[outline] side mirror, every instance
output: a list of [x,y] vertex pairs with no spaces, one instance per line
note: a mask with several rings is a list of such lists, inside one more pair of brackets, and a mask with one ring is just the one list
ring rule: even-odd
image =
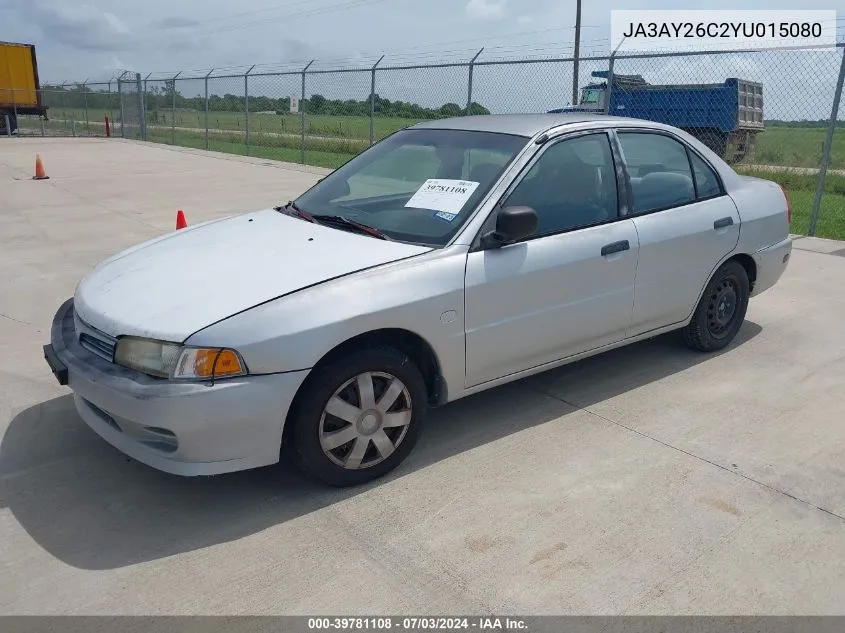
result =
[[537,230],[539,219],[536,213],[532,208],[525,206],[512,206],[501,208],[497,214],[495,230],[481,236],[481,246],[486,249],[498,248],[530,236]]

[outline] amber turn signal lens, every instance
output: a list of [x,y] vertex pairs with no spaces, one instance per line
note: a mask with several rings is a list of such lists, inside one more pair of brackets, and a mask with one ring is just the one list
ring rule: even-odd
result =
[[242,368],[239,360],[236,354],[231,350],[222,350],[204,349],[198,351],[194,365],[194,372],[197,377],[213,377],[224,376],[242,373]]
[[225,377],[246,374],[245,369],[238,354],[234,350],[211,348],[185,348],[174,372],[174,378],[197,378],[201,379]]

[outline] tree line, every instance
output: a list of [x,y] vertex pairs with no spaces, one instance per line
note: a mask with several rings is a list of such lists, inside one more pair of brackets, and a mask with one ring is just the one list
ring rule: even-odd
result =
[[[318,93],[300,101],[299,107],[309,114],[337,116],[370,116],[371,106],[376,116],[415,119],[432,119],[470,114],[478,115],[491,113],[488,109],[476,102],[471,103],[469,109],[456,103],[449,103],[433,108],[400,100],[391,100],[375,94],[372,99],[368,96],[363,100],[347,99],[330,99]],[[42,103],[53,108],[73,108],[114,109],[119,108],[116,81],[111,90],[93,90],[89,87],[42,85]],[[177,109],[204,111],[206,107],[205,96],[187,97],[173,89],[171,80],[160,85],[148,86],[145,106],[148,112],[172,109],[174,102]],[[287,115],[290,111],[290,97],[275,98],[262,95],[249,95],[249,108],[251,112],[273,112]],[[245,96],[227,93],[223,95],[209,94],[208,109],[214,112],[244,112],[246,104]]]

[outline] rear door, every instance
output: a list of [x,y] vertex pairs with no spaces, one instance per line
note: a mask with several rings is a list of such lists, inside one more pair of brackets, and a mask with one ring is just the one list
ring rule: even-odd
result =
[[718,263],[735,248],[739,238],[740,218],[735,205],[726,192],[716,172],[701,156],[675,136],[661,131],[619,129],[617,135],[624,163],[629,177],[633,219],[639,238],[639,257],[634,293],[634,306],[629,335],[634,336],[662,327],[682,322],[691,314],[705,285]]

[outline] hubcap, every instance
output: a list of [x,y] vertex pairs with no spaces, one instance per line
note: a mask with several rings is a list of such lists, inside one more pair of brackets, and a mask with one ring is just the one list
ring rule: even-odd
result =
[[409,391],[402,381],[390,374],[382,372],[364,372],[347,381],[329,398],[321,417],[319,430],[320,444],[326,456],[337,465],[352,470],[370,468],[392,455],[405,438],[412,416],[412,403]]
[[736,286],[733,280],[725,278],[713,291],[709,298],[707,314],[708,320],[708,329],[711,335],[717,338],[722,338],[727,335],[737,313],[739,299]]

